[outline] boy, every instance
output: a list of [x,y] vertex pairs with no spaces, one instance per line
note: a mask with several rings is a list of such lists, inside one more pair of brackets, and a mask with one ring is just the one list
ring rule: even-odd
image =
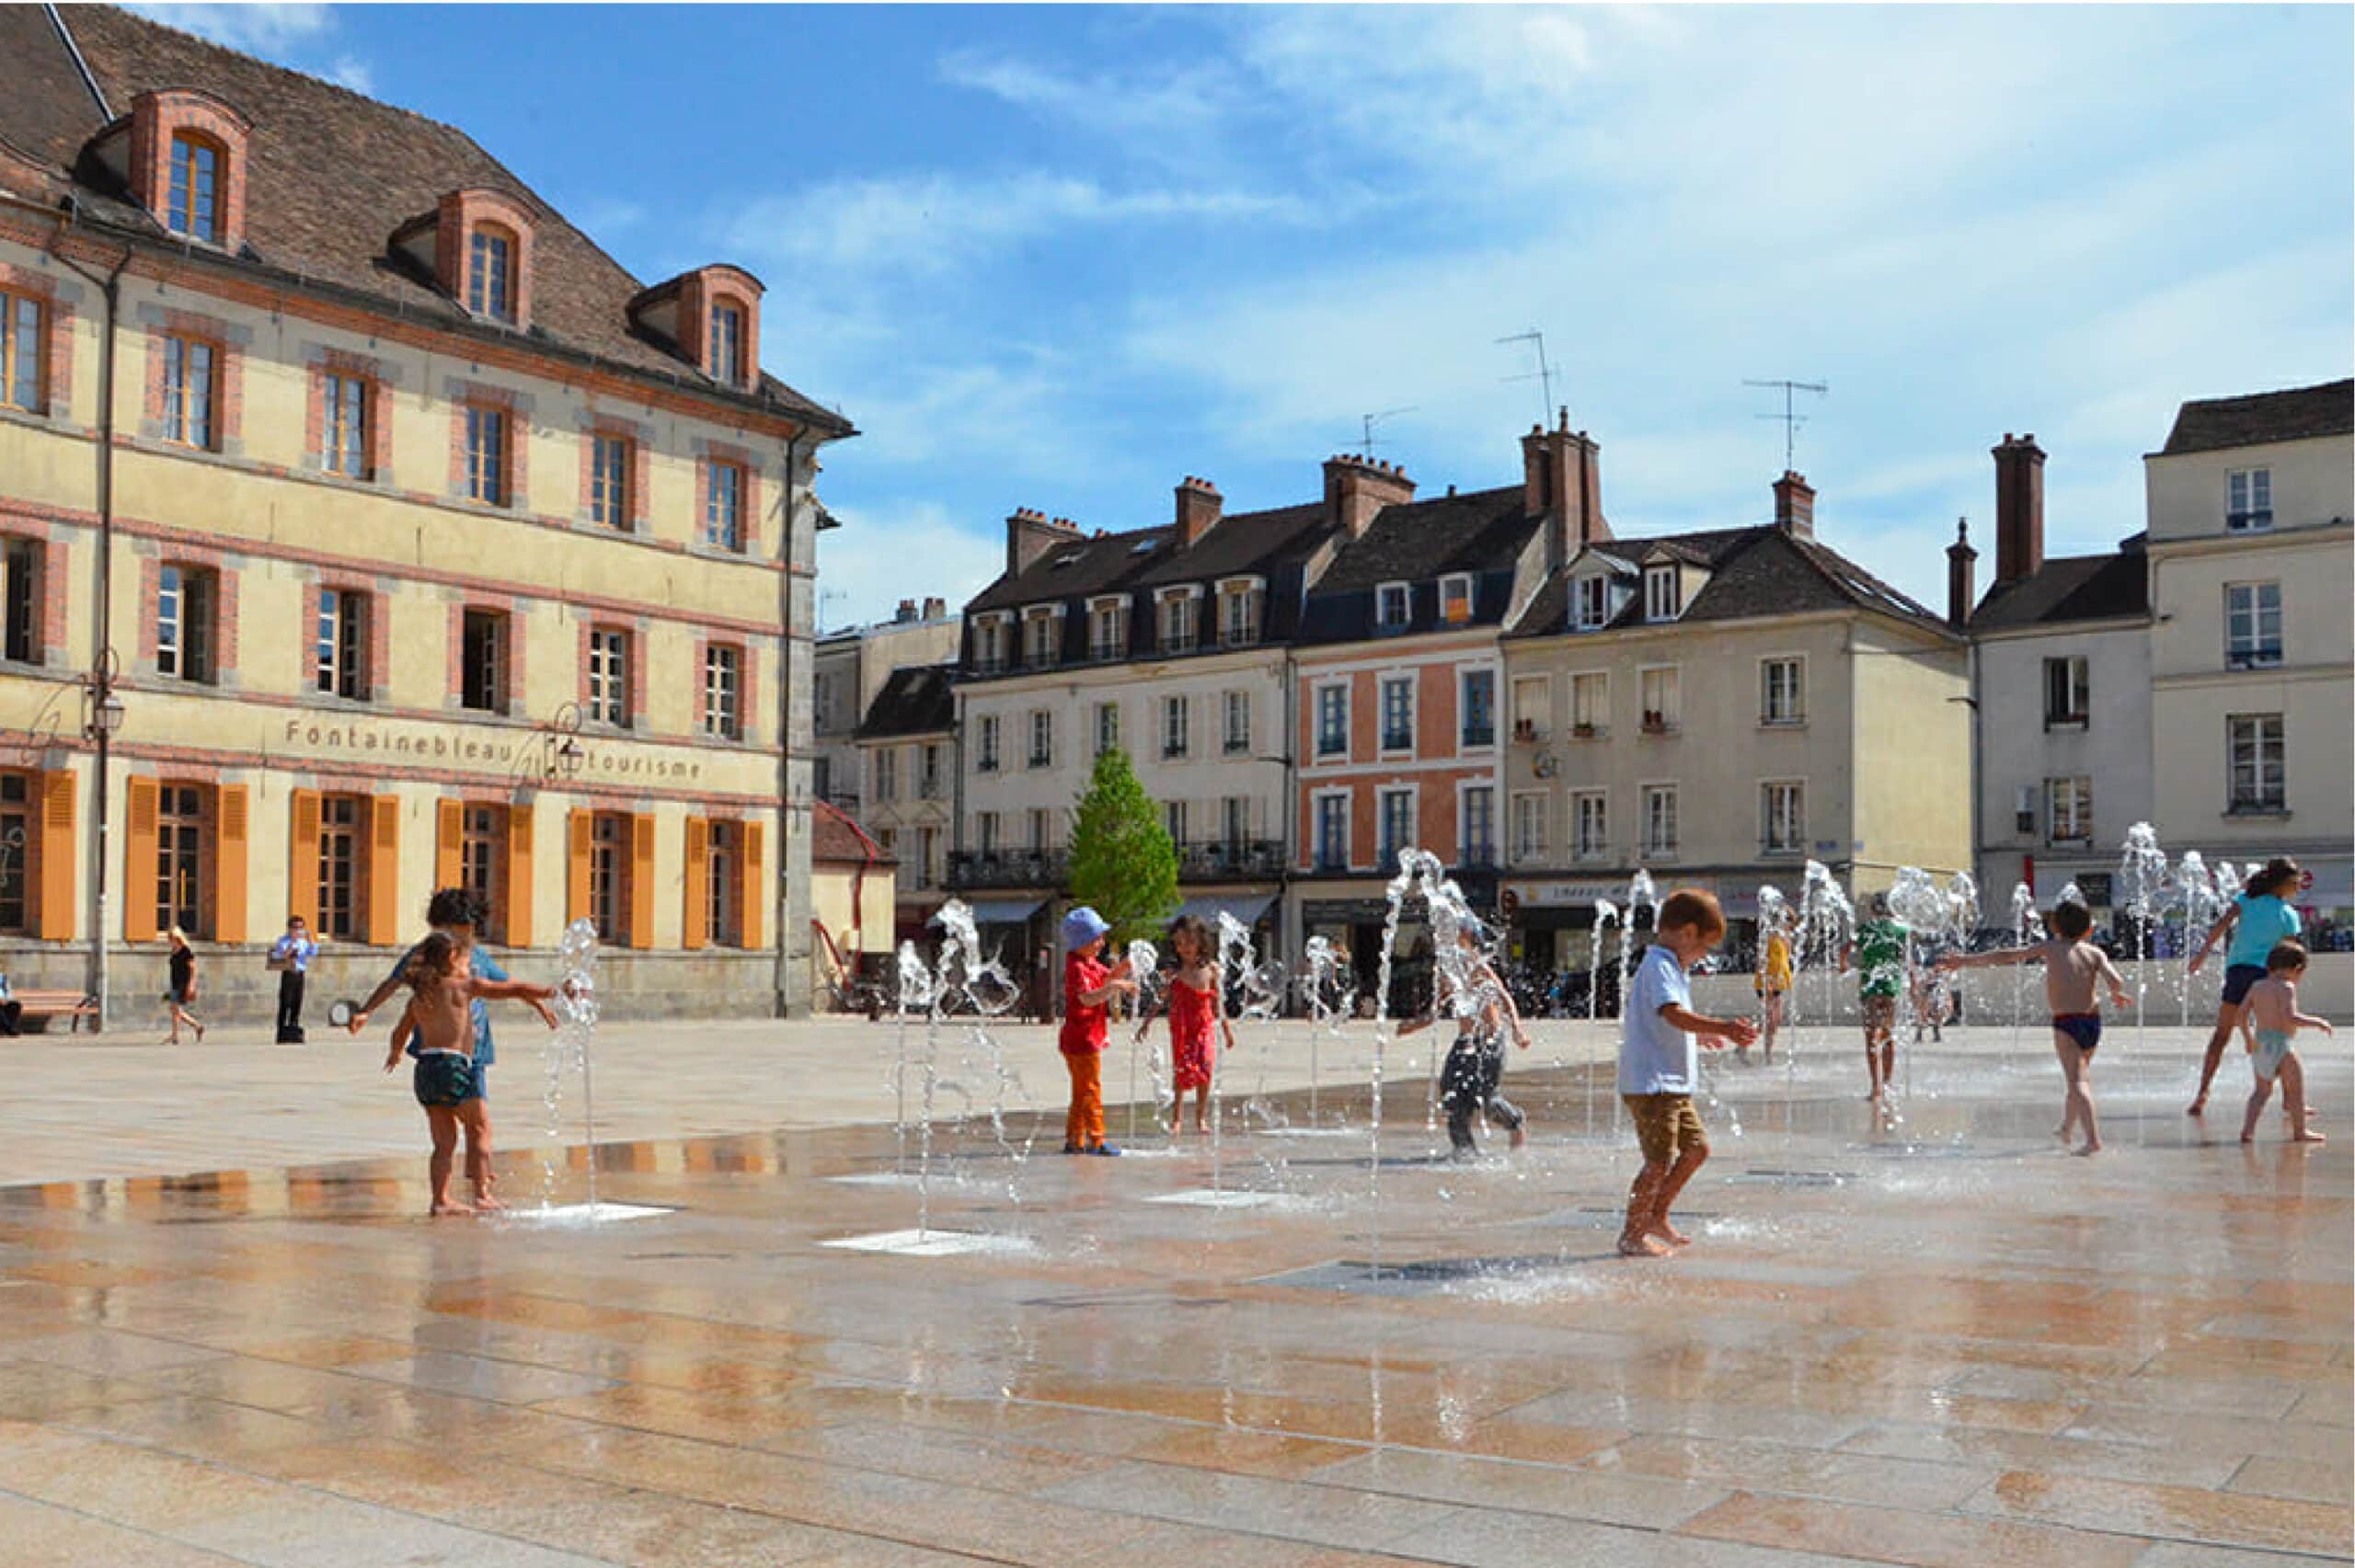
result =
[[268,957],[268,967],[280,974],[275,1044],[304,1044],[305,1036],[301,1018],[308,964],[317,957],[320,947],[309,935],[304,920],[299,915],[289,916],[285,932],[274,944]]
[[2278,1075],[2281,1083],[2292,1142],[2322,1142],[2325,1137],[2308,1127],[2301,1063],[2292,1049],[2293,1036],[2301,1028],[2318,1028],[2327,1036],[2335,1033],[2327,1020],[2297,1012],[2296,986],[2309,961],[2306,949],[2298,942],[2283,940],[2271,948],[2266,961],[2266,979],[2248,987],[2237,1020],[2251,1055],[2256,1084],[2247,1104],[2241,1142],[2253,1143],[2260,1115]]
[[1841,958],[1841,971],[1858,968],[1860,1003],[1869,1078],[1868,1102],[1881,1103],[1894,1069],[1894,1036],[1899,998],[1907,982],[1906,944],[1910,935],[1909,927],[1893,918],[1886,893],[1876,893],[1868,902],[1870,918],[1857,926]]
[[[1465,978],[1462,988],[1473,1001],[1470,1011],[1457,1010],[1458,1032],[1442,1070],[1442,1103],[1447,1106],[1453,1159],[1468,1160],[1478,1153],[1471,1125],[1476,1114],[1507,1128],[1511,1148],[1520,1149],[1526,1141],[1523,1113],[1499,1093],[1504,1060],[1503,1040],[1508,1027],[1516,1045],[1525,1051],[1531,1043],[1514,1001],[1480,947],[1482,931],[1469,921],[1459,930],[1458,942],[1465,954]],[[1452,1001],[1453,984],[1442,970],[1434,987],[1430,1011],[1398,1030],[1401,1038],[1431,1025]]]
[[403,977],[413,997],[394,1036],[384,1069],[389,1074],[402,1059],[404,1037],[414,1032],[417,1053],[412,1091],[428,1116],[432,1143],[430,1170],[433,1217],[499,1207],[488,1197],[486,1180],[476,1176],[478,1203],[453,1200],[448,1188],[463,1106],[482,1104],[475,1059],[475,1008],[487,1000],[519,999],[544,1007],[554,993],[551,988],[477,977],[466,965],[467,951],[447,933],[435,932],[416,948],[403,965]]
[[1058,1040],[1072,1083],[1063,1154],[1113,1157],[1121,1151],[1106,1143],[1100,1082],[1100,1054],[1108,1047],[1109,1004],[1113,997],[1137,991],[1125,957],[1109,967],[1100,961],[1109,926],[1091,907],[1082,906],[1071,910],[1062,923],[1062,937],[1067,953],[1063,979],[1064,1015]]
[[1659,908],[1656,936],[1638,965],[1624,1015],[1617,1087],[1636,1126],[1645,1162],[1631,1186],[1625,1228],[1616,1246],[1623,1255],[1658,1257],[1690,1241],[1669,1222],[1671,1205],[1708,1155],[1707,1137],[1690,1098],[1699,1083],[1694,1036],[1709,1049],[1721,1048],[1729,1038],[1744,1048],[1757,1039],[1757,1028],[1747,1021],[1713,1018],[1692,1012],[1688,970],[1722,940],[1727,926],[1717,899],[1705,890],[1679,889]]
[[2097,1007],[2096,982],[2107,982],[2113,1003],[2122,1009],[2131,1004],[2121,976],[2104,951],[2085,939],[2092,929],[2092,914],[2084,903],[2067,898],[2055,906],[2048,922],[2051,935],[2042,944],[1970,955],[1949,954],[1939,961],[1939,968],[1947,971],[2040,960],[2044,963],[2046,990],[2056,1053],[2063,1069],[2065,1086],[2064,1118],[2056,1135],[2065,1142],[2075,1126],[2082,1123],[2085,1142],[2074,1152],[2087,1157],[2102,1150],[2089,1081],[2089,1066],[2101,1036],[2102,1020]]

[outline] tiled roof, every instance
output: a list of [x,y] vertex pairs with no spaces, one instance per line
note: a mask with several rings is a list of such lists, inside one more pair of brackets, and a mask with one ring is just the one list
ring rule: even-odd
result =
[[967,613],[1070,600],[1097,593],[1124,592],[1247,573],[1265,573],[1307,557],[1330,532],[1322,505],[1312,504],[1223,516],[1191,549],[1177,548],[1174,524],[1094,536],[1076,534],[1050,547],[1024,571],[1014,577],[1002,576],[967,605]]
[[951,679],[955,666],[907,666],[892,671],[869,706],[856,733],[860,740],[948,732],[953,727],[955,716]]
[[2184,403],[2180,407],[2162,456],[2355,433],[2355,379],[2341,379],[2331,383],[2276,392]]
[[[388,244],[396,228],[435,209],[441,196],[461,188],[494,187],[534,208],[532,338],[737,403],[755,401],[711,379],[663,340],[633,327],[626,306],[644,286],[528,188],[523,180],[458,130],[109,6],[76,6],[60,10],[112,115],[121,118],[143,91],[197,87],[224,98],[252,120],[244,260],[366,296],[409,315],[461,330],[486,331]],[[83,149],[109,119],[87,89],[44,6],[0,5],[0,138],[75,182],[84,217],[153,238],[164,232]],[[759,398],[838,435],[851,433],[848,421],[765,374]]]
[[2035,574],[2016,581],[1993,585],[1970,619],[1970,629],[1975,633],[2041,624],[2112,619],[2146,620],[2149,614],[2147,561],[2141,534],[2108,555],[2048,558]]
[[847,816],[832,804],[820,799],[813,803],[811,856],[813,864],[855,865],[864,863],[879,867],[896,866],[897,857],[877,845],[871,848]]
[[1510,567],[1540,521],[1524,516],[1524,490],[1516,486],[1422,499],[1384,507],[1358,539],[1345,544],[1314,589],[1315,595],[1369,589],[1384,582],[1432,580],[1442,575]]

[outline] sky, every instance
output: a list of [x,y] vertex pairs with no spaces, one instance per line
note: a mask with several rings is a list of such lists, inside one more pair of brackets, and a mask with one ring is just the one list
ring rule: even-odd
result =
[[1181,476],[1212,478],[1231,512],[1313,499],[1323,459],[1373,435],[1428,494],[1518,482],[1518,438],[1546,408],[1533,344],[1498,339],[1542,332],[1557,404],[1601,443],[1604,511],[1621,535],[1763,521],[1785,453],[1780,396],[1746,380],[1804,380],[1796,464],[1816,487],[1818,536],[1929,604],[1944,607],[1945,547],[1964,515],[1993,573],[1993,445],[2031,430],[2047,452],[2048,552],[2102,552],[2142,527],[2142,455],[2162,445],[2179,402],[2338,379],[2355,363],[2355,10],[2346,6],[1140,7],[160,6],[135,8],[462,127],[645,280],[725,259],[763,278],[764,367],[856,422],[862,435],[826,449],[821,497],[844,525],[820,543],[821,625],[883,618],[902,596],[970,597],[1002,567],[1005,516],[1020,506],[1114,530],[1166,523]]

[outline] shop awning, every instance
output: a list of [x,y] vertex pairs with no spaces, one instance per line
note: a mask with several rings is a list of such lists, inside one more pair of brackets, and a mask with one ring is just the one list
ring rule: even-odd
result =
[[1184,899],[1177,912],[1177,918],[1194,916],[1215,924],[1221,912],[1230,914],[1246,927],[1255,926],[1274,902],[1275,894],[1262,894],[1234,897],[1201,896]]
[[[976,925],[1025,923],[1039,910],[1044,899],[1023,899],[973,900],[967,905]],[[938,923],[938,917],[936,911],[929,923]]]

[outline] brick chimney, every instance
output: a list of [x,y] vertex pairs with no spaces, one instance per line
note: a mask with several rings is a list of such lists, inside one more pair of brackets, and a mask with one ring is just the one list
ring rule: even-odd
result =
[[1006,519],[1006,576],[1018,575],[1053,548],[1077,537],[1076,528],[1063,520],[1051,520],[1035,509],[1020,508]]
[[1536,425],[1522,440],[1524,461],[1524,516],[1549,519],[1545,555],[1548,569],[1559,567],[1586,544],[1612,537],[1600,503],[1599,445],[1583,431],[1569,431],[1566,406],[1559,411],[1557,429],[1550,432]]
[[2036,574],[2044,560],[2044,515],[2042,475],[2046,453],[2037,446],[2033,433],[2015,437],[2007,432],[2002,443],[1992,450],[1996,467],[1996,583],[2015,582]]
[[1189,475],[1175,489],[1175,521],[1179,549],[1188,548],[1199,542],[1221,519],[1223,499],[1214,485],[1205,479]]
[[1978,553],[1969,542],[1967,519],[1959,519],[1956,542],[1947,547],[1947,622],[1959,631],[1966,626],[1972,613],[1975,596],[1975,567]]
[[922,618],[926,621],[936,621],[945,618],[946,612],[945,598],[936,596],[929,596],[923,601]]
[[1337,454],[1324,463],[1325,502],[1328,517],[1342,525],[1352,539],[1361,536],[1374,517],[1385,507],[1412,501],[1416,484],[1395,464],[1347,454]]
[[917,601],[913,599],[903,599],[898,602],[894,617],[894,624],[912,624],[917,620],[918,612]]
[[1813,538],[1813,506],[1816,493],[1799,474],[1786,470],[1774,485],[1775,526],[1782,531],[1804,538]]

